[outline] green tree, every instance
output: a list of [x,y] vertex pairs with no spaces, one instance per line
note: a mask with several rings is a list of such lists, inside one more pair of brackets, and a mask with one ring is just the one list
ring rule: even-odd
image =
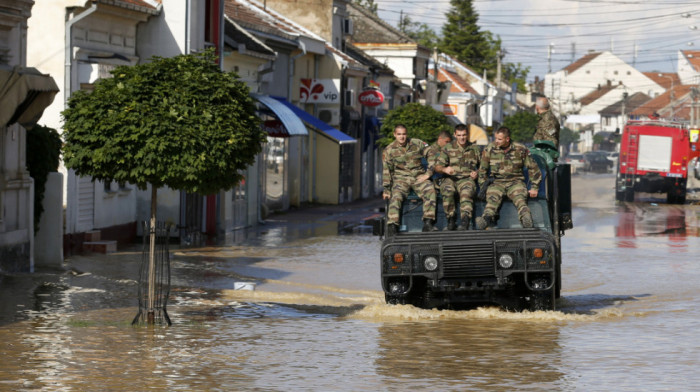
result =
[[[447,20],[443,26],[441,39],[438,46],[440,51],[454,57],[461,62],[471,67],[481,75],[485,70],[489,79],[493,80],[497,73],[498,56],[502,59],[506,53],[502,46],[502,42],[499,36],[494,37],[492,32],[479,30],[478,21],[478,14],[473,5],[472,0],[450,0],[451,7],[446,16]],[[519,92],[526,92],[526,79],[530,69],[518,63],[502,62],[502,78],[509,83],[517,82]]]
[[450,0],[451,8],[445,15],[447,19],[442,29],[442,39],[439,45],[439,50],[470,66],[481,75],[485,69],[489,77],[495,76],[497,57],[500,47],[500,40],[495,40],[489,31],[481,31],[478,25],[478,14],[474,8],[471,0]]
[[239,171],[252,164],[266,138],[260,126],[248,88],[234,73],[222,73],[216,64],[214,51],[210,50],[203,53],[166,58],[154,57],[151,62],[134,66],[121,66],[113,69],[111,78],[102,79],[95,83],[93,92],[78,91],[72,95],[64,112],[64,160],[66,167],[74,169],[78,175],[87,176],[100,180],[134,184],[141,190],[151,185],[150,247],[148,265],[147,316],[139,312],[134,322],[142,315],[150,325],[155,323],[157,287],[168,282],[158,278],[167,274],[155,260],[155,238],[157,189],[162,186],[203,194],[209,194],[235,186],[243,178]]
[[377,142],[383,147],[394,141],[393,134],[394,127],[398,124],[406,125],[408,137],[419,139],[427,143],[432,143],[437,140],[438,134],[444,130],[452,133],[453,128],[448,121],[446,116],[442,113],[428,106],[417,103],[410,103],[389,111],[383,121],[380,132],[384,136]]
[[531,142],[536,129],[539,118],[537,114],[527,111],[520,111],[512,115],[505,117],[503,125],[509,128],[511,132],[511,140],[522,143]]
[[93,92],[79,91],[73,94],[63,115],[65,134],[64,158],[66,167],[74,169],[78,175],[86,175],[101,180],[135,184],[139,189],[145,189],[149,183],[155,188],[165,187],[203,194],[209,194],[235,186],[242,178],[239,171],[252,164],[265,139],[247,86],[233,73],[223,73],[217,67],[213,50],[201,54],[185,55],[169,58],[154,57],[151,62],[134,66],[121,66],[112,71],[113,77],[99,80],[95,85]]
[[437,46],[439,42],[439,37],[427,24],[413,21],[409,16],[404,16],[399,22],[398,28],[409,37],[421,45],[429,48],[433,48]]
[[579,132],[576,132],[567,127],[563,127],[560,131],[560,145],[568,147],[571,143],[577,143],[580,138]]
[[374,14],[377,15],[377,9],[378,7],[377,2],[376,4],[374,0],[355,0],[354,3],[365,8]]
[[528,74],[530,70],[530,66],[523,67],[521,63],[504,63],[502,66],[503,77],[509,84],[516,83],[518,92],[523,93],[527,93],[527,84],[526,79]]

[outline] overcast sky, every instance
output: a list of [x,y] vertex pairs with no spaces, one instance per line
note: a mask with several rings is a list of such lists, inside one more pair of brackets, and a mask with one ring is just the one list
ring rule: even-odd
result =
[[[584,55],[590,50],[602,51],[609,50],[641,71],[675,72],[679,50],[700,50],[700,0],[691,1],[673,0],[659,1],[623,0],[472,0],[479,14],[479,27],[500,36],[507,53],[505,61],[531,66],[528,81],[537,76],[544,77],[548,70],[548,46],[552,43],[551,70],[557,71]],[[401,15],[408,15],[412,20],[427,24],[439,34],[445,21],[444,13],[451,7],[449,0],[376,0],[379,16],[392,25],[396,26]]]

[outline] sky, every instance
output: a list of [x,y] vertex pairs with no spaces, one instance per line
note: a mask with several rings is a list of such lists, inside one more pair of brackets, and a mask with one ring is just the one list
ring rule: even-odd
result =
[[[531,82],[536,75],[542,79],[549,69],[556,72],[591,51],[610,51],[640,71],[676,72],[679,50],[700,50],[700,0],[690,1],[676,0],[656,1],[634,0],[471,0],[478,13],[480,29],[501,37],[506,53],[504,61],[529,66],[530,72],[527,79]],[[396,26],[402,15],[408,15],[412,20],[427,24],[439,34],[446,19],[444,15],[450,8],[450,0],[376,0],[379,16],[390,24]]]

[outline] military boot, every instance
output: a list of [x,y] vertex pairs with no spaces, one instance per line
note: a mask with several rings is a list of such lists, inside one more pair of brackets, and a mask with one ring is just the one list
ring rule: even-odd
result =
[[533,222],[531,216],[524,216],[520,218],[523,229],[524,228],[532,228],[533,226]]
[[434,225],[434,223],[432,219],[426,218],[427,219],[423,219],[424,224],[422,230],[424,232],[436,231],[438,230]]
[[490,216],[484,216],[480,217],[477,217],[475,221],[477,229],[479,230],[483,230],[485,229],[493,223],[493,218]]
[[465,215],[462,220],[461,220],[459,225],[457,228],[458,231],[464,231],[468,230],[469,225],[471,221],[471,216],[467,215]]
[[399,232],[399,228],[397,224],[391,223],[387,225],[387,230],[386,237],[391,237],[395,235]]
[[457,228],[456,223],[456,215],[454,215],[452,216],[447,218],[447,224],[444,230],[449,231],[453,231]]

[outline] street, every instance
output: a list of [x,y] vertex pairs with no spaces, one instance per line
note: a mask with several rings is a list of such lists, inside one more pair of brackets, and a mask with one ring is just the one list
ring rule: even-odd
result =
[[[0,355],[7,359],[0,369],[0,390],[307,390],[330,391],[384,390],[538,390],[594,391],[691,390],[700,382],[695,365],[700,342],[695,335],[700,312],[700,264],[697,256],[700,245],[700,196],[695,182],[686,205],[667,205],[654,195],[641,195],[635,203],[614,204],[614,174],[580,174],[573,176],[574,228],[563,237],[563,288],[557,311],[512,313],[489,307],[465,311],[424,310],[402,305],[386,306],[379,282],[379,239],[358,223],[379,214],[380,200],[362,201],[343,206],[320,207],[274,215],[256,231],[242,235],[235,244],[194,248],[172,247],[172,291],[168,309],[173,327],[130,327],[137,310],[136,291],[141,252],[139,247],[108,255],[73,256],[65,262],[66,271],[40,271],[32,275],[5,276],[0,283]],[[255,290],[234,290],[234,282],[255,282]]]

